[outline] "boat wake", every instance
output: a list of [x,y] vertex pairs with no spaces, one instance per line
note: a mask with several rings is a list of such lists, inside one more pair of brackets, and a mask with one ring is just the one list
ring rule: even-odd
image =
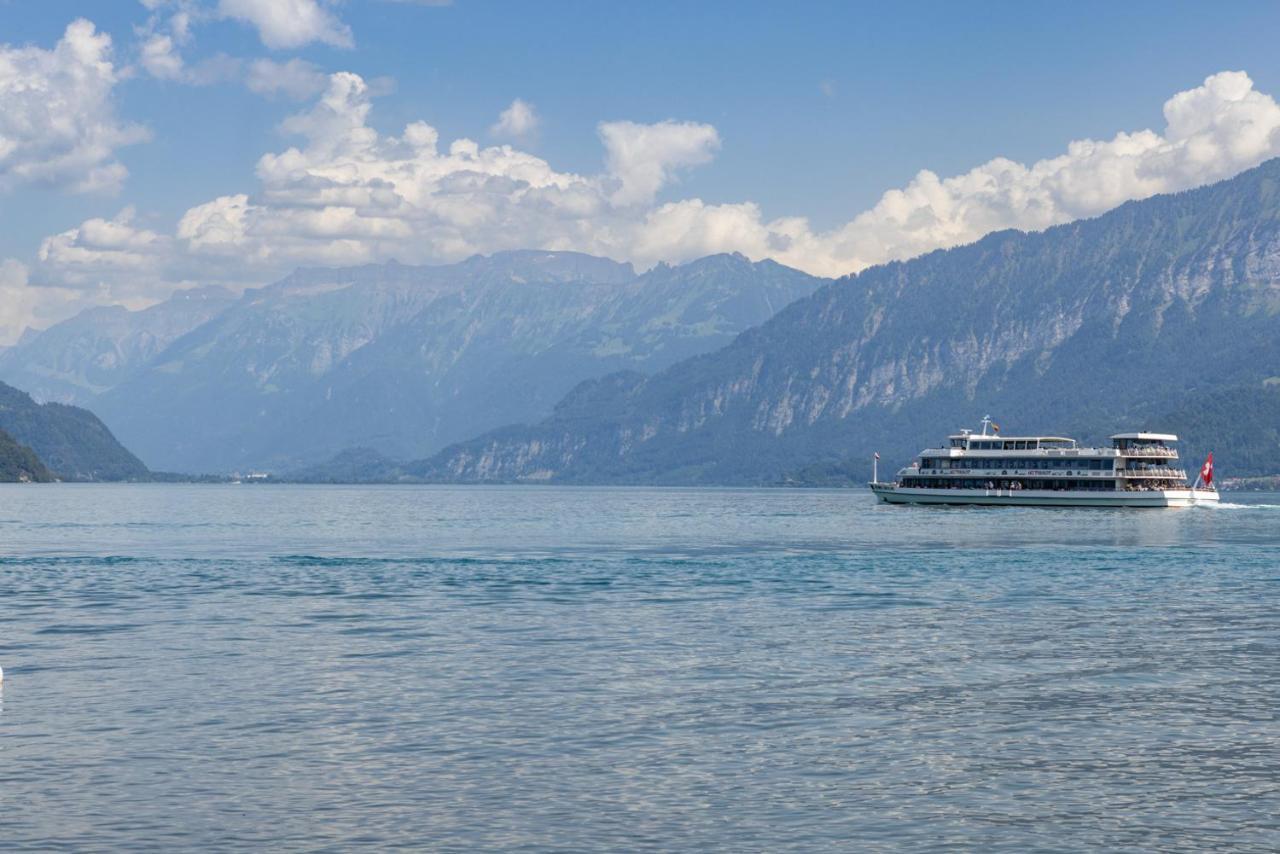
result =
[[1249,503],[1218,502],[1194,505],[1211,509],[1232,510],[1275,510],[1280,509],[1280,504],[1262,503],[1253,504]]

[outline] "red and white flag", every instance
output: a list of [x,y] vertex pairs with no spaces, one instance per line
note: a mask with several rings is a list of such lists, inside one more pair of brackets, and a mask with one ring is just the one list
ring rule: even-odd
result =
[[1213,478],[1213,454],[1210,452],[1200,471],[1200,478],[1206,486],[1211,485]]

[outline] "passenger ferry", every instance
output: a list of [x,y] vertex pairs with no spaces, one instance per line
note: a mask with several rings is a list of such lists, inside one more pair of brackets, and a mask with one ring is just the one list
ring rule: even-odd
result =
[[966,429],[948,437],[948,447],[922,450],[917,461],[899,471],[894,482],[878,482],[874,473],[870,487],[883,502],[901,504],[1073,506],[1129,507],[1179,507],[1218,502],[1219,496],[1213,485],[1212,453],[1192,486],[1187,484],[1187,473],[1178,466],[1177,435],[1151,432],[1118,433],[1111,437],[1111,447],[1080,447],[1074,439],[1050,436],[1002,436],[989,417],[983,419],[981,434]]

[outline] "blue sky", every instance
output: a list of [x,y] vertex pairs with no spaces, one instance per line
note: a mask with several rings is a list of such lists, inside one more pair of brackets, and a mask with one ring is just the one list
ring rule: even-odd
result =
[[[83,17],[108,36],[114,79],[102,94],[111,123],[138,131],[101,162],[121,164],[128,175],[89,189],[73,175],[0,183],[0,259],[8,259],[11,286],[46,287],[45,312],[91,299],[141,304],[177,287],[218,279],[237,286],[274,276],[294,263],[376,260],[430,245],[411,261],[451,260],[454,255],[504,248],[499,237],[631,257],[643,264],[721,249],[770,254],[790,263],[813,255],[815,272],[834,273],[972,237],[987,225],[1034,227],[1097,211],[1076,199],[1040,217],[992,212],[923,238],[830,236],[927,168],[944,180],[1003,156],[1026,166],[1063,154],[1073,139],[1112,140],[1119,132],[1165,129],[1164,102],[1222,71],[1246,71],[1254,98],[1280,92],[1280,60],[1273,41],[1280,28],[1280,5],[942,3],[857,5],[848,3],[499,3],[459,0],[448,6],[386,0],[109,0],[0,0],[0,44],[52,51],[72,21]],[[527,209],[494,213],[478,228],[470,211],[451,224],[458,232],[437,240],[440,213],[367,217],[382,224],[351,230],[326,225],[284,245],[261,237],[288,216],[323,204],[314,198],[298,201],[299,176],[263,178],[259,159],[297,147],[307,155],[301,172],[331,180],[337,161],[315,153],[327,143],[281,129],[287,118],[314,110],[321,83],[304,97],[265,96],[245,86],[247,64],[262,59],[303,62],[318,82],[330,73],[352,71],[366,84],[338,112],[360,115],[385,142],[400,136],[406,124],[422,120],[438,131],[440,150],[462,136],[485,147],[505,143],[548,164],[547,185],[570,193],[568,174],[596,181],[561,231],[544,227]],[[193,207],[244,194],[235,209],[252,220],[234,245],[266,261],[207,276],[217,257],[182,243],[177,224]],[[282,48],[259,23],[272,6],[313,5],[330,32]],[[96,219],[130,230],[129,240],[148,245],[145,262],[93,252],[116,248],[81,229],[62,251],[39,258],[42,242]],[[1248,155],[1099,198],[1101,205],[1231,174],[1271,152],[1257,146]],[[191,13],[185,41],[174,39],[183,72],[163,79],[148,71],[140,53],[149,38],[175,33],[173,17]],[[757,211],[711,223],[704,208],[660,229],[645,219],[661,205],[693,200],[707,207],[755,204]],[[531,105],[537,126],[519,135],[492,131],[499,114],[518,98]],[[617,151],[646,150],[639,161],[608,165],[601,123],[618,122]],[[802,237],[789,226],[758,228],[781,217],[807,218]],[[373,169],[358,181],[362,188],[388,183],[387,173]],[[608,181],[639,181],[622,201]],[[289,200],[286,207],[262,202],[268,192]],[[33,307],[22,320],[39,322]]]

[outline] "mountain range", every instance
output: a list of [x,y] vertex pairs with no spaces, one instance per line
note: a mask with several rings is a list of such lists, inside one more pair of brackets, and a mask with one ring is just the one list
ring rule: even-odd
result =
[[776,483],[867,478],[872,451],[880,451],[893,468],[989,412],[1011,432],[1077,435],[1094,442],[1119,429],[1161,429],[1184,433],[1189,457],[1215,449],[1220,471],[1239,474],[1275,472],[1280,466],[1280,162],[1272,160],[1231,180],[1194,190],[1126,204],[1102,216],[1033,233],[999,231],[969,245],[870,269],[825,285],[715,352],[696,356],[652,374],[623,372],[579,384],[542,422],[500,429],[404,467],[406,475],[429,480],[606,483]]
[[768,261],[753,263],[738,255],[714,256],[676,267],[661,265],[638,276],[631,266],[574,252],[507,252],[435,268],[390,264],[344,269],[304,269],[269,287],[249,290],[237,299],[217,289],[190,293],[142,312],[97,308],[24,340],[0,355],[0,377],[30,389],[43,399],[72,401],[92,407],[121,439],[153,468],[189,472],[221,472],[247,468],[281,470],[320,462],[355,446],[397,459],[421,457],[504,424],[539,420],[580,381],[620,370],[659,371],[694,354],[712,351],[828,281]]
[[[1240,476],[1276,472],[1280,436],[1280,159],[1218,184],[1126,204],[1104,215],[1034,233],[996,232],[973,244],[880,266],[834,281],[730,254],[637,274],[629,265],[569,252],[510,252],[434,268],[386,264],[347,269],[302,269],[280,282],[236,297],[215,289],[188,293],[141,313],[101,308],[29,337],[0,355],[0,377],[24,378],[39,396],[87,403],[153,467],[194,472],[261,467],[312,480],[724,484],[847,483],[866,479],[873,450],[892,468],[988,412],[1010,432],[1074,435],[1091,443],[1122,429],[1160,429],[1183,433],[1189,457],[1214,449],[1220,471]],[[30,431],[15,430],[0,424],[62,474],[101,475],[44,453]]]
[[40,333],[30,329],[16,345],[0,351],[0,378],[42,401],[82,405],[90,404],[100,395],[123,382],[180,337],[220,313],[236,299],[233,293],[223,288],[211,287],[183,291],[166,301],[141,311],[131,311],[121,306],[93,307]]

